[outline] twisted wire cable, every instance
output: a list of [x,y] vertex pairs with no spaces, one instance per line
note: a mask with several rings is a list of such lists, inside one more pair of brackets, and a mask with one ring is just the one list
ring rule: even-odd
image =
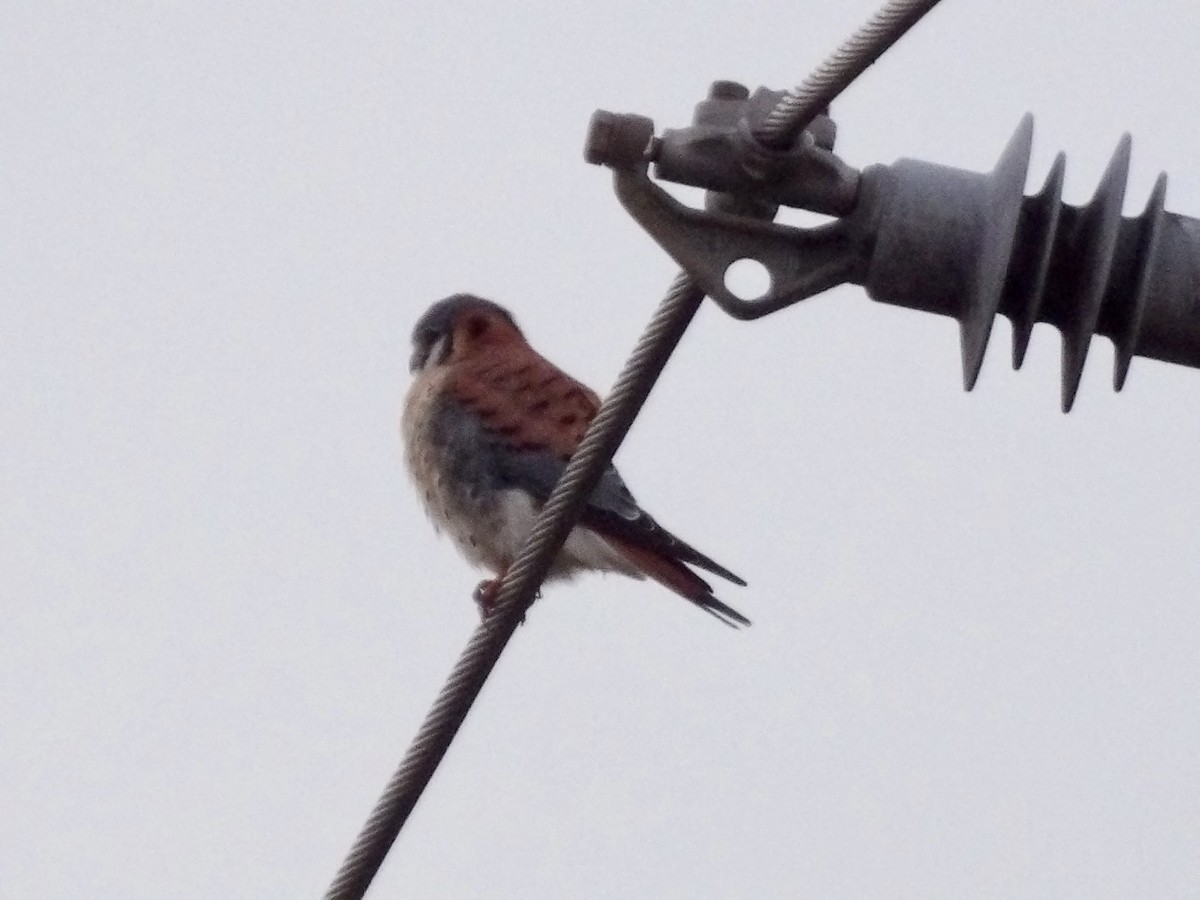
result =
[[940,0],[889,0],[798,86],[792,89],[782,98],[755,132],[755,138],[771,148],[789,147],[813,118],[817,115],[937,4]]
[[[666,363],[698,309],[704,295],[687,274],[679,272],[537,518],[530,535],[500,583],[494,613],[476,629],[326,893],[325,900],[361,900],[515,630],[534,599],[556,555],[567,538],[589,496],[636,417]],[[789,145],[809,121],[939,1],[891,0],[799,86],[783,97],[755,134],[762,143],[775,147]]]
[[356,900],[363,897],[390,848],[440,762],[491,671],[534,598],[557,553],[568,536],[588,498],[637,415],[662,370],[704,298],[688,276],[680,272],[658,308],[539,515],[525,544],[502,580],[493,614],[476,629],[325,895],[326,900]]

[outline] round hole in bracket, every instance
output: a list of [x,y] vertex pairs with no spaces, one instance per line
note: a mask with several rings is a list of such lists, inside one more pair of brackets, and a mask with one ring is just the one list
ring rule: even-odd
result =
[[727,290],[740,300],[747,301],[759,300],[768,294],[772,286],[771,276],[767,268],[756,259],[744,258],[735,261],[725,270],[724,283]]

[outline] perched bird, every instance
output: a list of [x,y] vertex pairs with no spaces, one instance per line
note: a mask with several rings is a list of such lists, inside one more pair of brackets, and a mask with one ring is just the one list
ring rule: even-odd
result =
[[[499,581],[531,530],[535,519],[599,407],[598,395],[551,364],[528,344],[511,314],[498,304],[469,294],[456,294],[433,304],[415,324],[410,370],[415,376],[405,403],[402,426],[407,465],[434,526],[448,533],[468,560],[495,573],[497,580],[481,583],[475,595],[485,616],[491,609]],[[581,517],[549,571],[548,579],[567,578],[581,571],[615,572],[638,579],[652,578],[728,624],[748,625],[750,621],[715,597],[710,586],[686,566],[692,565],[743,586],[746,582],[667,531],[639,506],[614,467],[610,465],[591,495]]]

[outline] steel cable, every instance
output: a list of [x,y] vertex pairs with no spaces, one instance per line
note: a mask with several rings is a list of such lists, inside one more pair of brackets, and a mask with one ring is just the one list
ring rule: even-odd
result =
[[886,3],[798,86],[792,89],[780,100],[755,133],[759,141],[773,148],[790,146],[804,127],[941,0],[891,0]]
[[[476,629],[324,896],[326,900],[358,900],[363,897],[392,845],[444,755],[501,654],[534,599],[554,559],[575,524],[584,504],[631,426],[666,363],[698,309],[704,295],[686,273],[678,273],[540,513],[522,549],[503,578],[497,594],[495,612]],[[798,87],[784,96],[755,136],[765,143],[777,147],[789,141],[842,90],[939,1],[888,3]]]

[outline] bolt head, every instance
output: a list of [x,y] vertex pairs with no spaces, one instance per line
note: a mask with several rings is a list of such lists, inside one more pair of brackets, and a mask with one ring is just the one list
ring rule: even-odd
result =
[[744,100],[748,98],[750,94],[749,89],[743,84],[728,80],[719,80],[712,83],[708,95],[708,99]]

